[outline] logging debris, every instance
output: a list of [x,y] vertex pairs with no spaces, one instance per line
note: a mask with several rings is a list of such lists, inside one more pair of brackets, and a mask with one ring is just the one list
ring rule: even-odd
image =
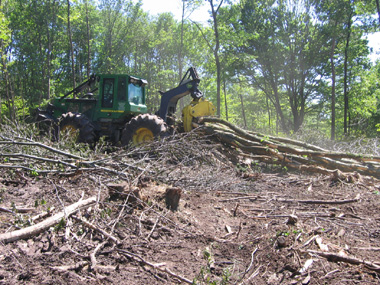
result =
[[335,179],[349,182],[360,180],[360,175],[371,176],[380,179],[380,157],[371,155],[334,152],[326,150],[317,146],[290,139],[263,135],[259,133],[246,131],[224,120],[212,117],[202,117],[193,125],[201,131],[217,138],[222,142],[234,148],[246,157],[250,157],[254,160],[264,162],[268,164],[277,164],[287,168],[302,171],[330,175]]
[[[280,166],[276,150],[264,154],[245,152],[235,144],[215,142],[215,135],[200,136],[193,132],[188,134],[173,136],[146,146],[127,149],[114,149],[108,145],[91,150],[81,146],[67,147],[61,144],[35,143],[29,138],[19,135],[6,137],[0,147],[2,153],[26,154],[21,156],[4,156],[0,173],[0,225],[1,235],[25,230],[52,221],[42,232],[31,232],[12,241],[4,240],[0,244],[0,280],[5,283],[72,283],[77,284],[100,283],[156,284],[160,283],[225,284],[313,284],[322,281],[329,284],[354,283],[378,284],[380,255],[378,244],[380,237],[378,207],[380,181],[358,173],[350,182],[345,171],[324,168],[327,174],[286,171],[262,162],[257,166],[254,157],[265,157],[266,162],[273,160]],[[167,199],[165,194],[179,188],[180,196],[176,212]],[[71,206],[89,199],[92,203],[71,213]],[[273,137],[267,137],[273,147],[278,142],[289,144],[286,139],[276,141]],[[301,156],[298,163],[305,163],[309,158]],[[307,146],[313,151],[323,153],[322,149]],[[255,141],[257,148],[262,142]],[[294,144],[293,148],[302,149]]]

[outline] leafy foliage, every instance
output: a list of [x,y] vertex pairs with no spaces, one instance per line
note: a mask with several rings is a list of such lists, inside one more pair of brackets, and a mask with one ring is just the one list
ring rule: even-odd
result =
[[[207,25],[190,21],[201,1],[183,1],[183,18],[180,22],[170,12],[152,16],[142,10],[141,1],[121,0],[70,0],[70,18],[74,57],[74,77],[78,85],[91,73],[127,73],[145,78],[149,81],[148,108],[153,112],[157,110],[160,103],[159,90],[166,90],[177,85],[183,72],[189,66],[195,66],[203,79],[200,87],[205,96],[220,105],[221,116],[241,126],[271,133],[293,133],[300,130],[315,129],[327,135],[331,124],[331,84],[332,72],[329,59],[332,37],[336,38],[337,43],[334,55],[336,70],[336,114],[337,138],[342,137],[345,131],[343,126],[348,118],[348,135],[379,136],[379,63],[374,64],[369,61],[368,43],[365,39],[367,33],[378,30],[378,20],[372,16],[376,11],[376,5],[367,1],[348,1],[270,0],[210,1],[217,12]],[[12,120],[25,118],[33,107],[73,89],[70,44],[67,24],[68,16],[68,1],[64,0],[8,1],[2,1],[0,12],[0,38],[1,54],[0,93],[2,114]],[[215,31],[216,24],[218,29],[217,38]]]

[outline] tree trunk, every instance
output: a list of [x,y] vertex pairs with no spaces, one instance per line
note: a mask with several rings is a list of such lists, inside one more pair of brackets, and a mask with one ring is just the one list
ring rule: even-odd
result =
[[47,39],[48,43],[47,60],[47,99],[50,100],[51,94],[50,95],[51,83],[51,48],[52,50],[51,42],[51,38],[49,30],[49,28],[47,28]]
[[48,13],[50,17],[48,18],[46,23],[47,43],[48,47],[47,54],[47,80],[47,92],[46,99],[50,100],[51,96],[51,73],[52,51],[52,43],[54,43],[54,29],[56,25],[56,1],[54,0],[52,4],[51,5],[49,0],[48,5]]
[[88,8],[88,0],[85,1],[86,16],[86,20],[87,38],[87,53],[88,51],[87,58],[87,78],[89,78],[91,73],[91,55],[90,38],[90,29],[89,25]]
[[[183,45],[184,25],[185,4],[185,0],[182,0],[182,8],[181,27],[181,38],[178,56],[179,72],[179,81],[182,80],[183,72],[183,61],[182,57]],[[184,100],[182,97],[179,101],[180,106],[180,110],[183,110],[184,106]]]
[[[6,69],[4,64],[6,63],[3,60],[4,54],[3,43],[3,39],[0,39],[0,51],[1,69],[2,77],[5,77],[5,73]],[[2,122],[2,108],[0,108],[0,125]],[[0,96],[0,106],[2,106],[2,96]],[[1,0],[0,1],[0,7],[1,5]],[[1,87],[2,83],[1,85],[0,83],[0,89]]]
[[76,86],[75,77],[75,70],[74,55],[73,46],[71,29],[70,16],[70,0],[67,0],[67,6],[68,28],[68,32],[70,48],[71,59],[71,63],[72,75],[73,88],[77,87]]
[[344,135],[348,135],[348,112],[349,108],[348,89],[348,74],[347,76],[348,70],[348,53],[350,38],[351,33],[352,17],[353,13],[351,9],[351,14],[350,12],[347,25],[347,29],[346,44],[344,54],[345,54],[344,61]]
[[4,79],[5,86],[6,100],[7,98],[6,106],[8,107],[8,111],[9,119],[12,121],[14,121],[16,116],[16,114],[14,102],[14,95],[11,86],[11,80],[7,69],[7,65],[4,54],[2,57],[2,67]]
[[376,0],[377,11],[378,15],[379,27],[380,25],[380,7],[379,0]]
[[247,128],[247,124],[245,112],[243,98],[242,94],[240,92],[239,96],[240,96],[242,110],[242,114],[244,122],[244,128]]
[[[208,135],[212,135],[220,141],[233,147],[233,149],[239,149],[237,156],[243,156],[267,163],[278,164],[286,167],[303,171],[320,173],[325,174],[333,174],[336,180],[354,181],[360,179],[360,174],[380,178],[380,156],[365,155],[348,153],[332,152],[309,144],[294,140],[264,135],[259,133],[252,132],[248,132],[224,120],[213,117],[200,117],[197,122],[206,125],[198,130],[204,130]],[[200,124],[194,123],[194,127],[199,127]]]
[[223,88],[225,103],[225,104],[226,119],[228,122],[228,110],[227,99],[226,84],[225,79],[223,82]]
[[218,27],[217,16],[218,11],[223,2],[223,0],[220,3],[217,9],[215,11],[213,0],[208,0],[210,4],[212,13],[214,31],[215,39],[216,45],[215,43],[214,54],[217,72],[217,116],[220,117],[221,105],[221,94],[220,96],[221,90],[221,66],[219,57],[219,53],[220,43]]
[[286,133],[288,133],[289,132],[287,127],[286,124],[284,115],[282,110],[279,96],[277,88],[277,84],[275,89],[274,87],[273,89],[275,100],[275,106],[277,117],[280,123],[281,127],[282,130]]
[[270,111],[269,104],[268,96],[266,96],[266,104],[268,115],[268,126],[270,130],[271,128],[271,115]]
[[335,140],[335,99],[336,101],[335,94],[335,81],[336,79],[335,70],[334,57],[336,40],[334,35],[332,41],[332,42],[330,59],[332,72],[332,79],[331,77],[332,83],[332,90],[331,97],[332,95],[331,104],[331,140]]

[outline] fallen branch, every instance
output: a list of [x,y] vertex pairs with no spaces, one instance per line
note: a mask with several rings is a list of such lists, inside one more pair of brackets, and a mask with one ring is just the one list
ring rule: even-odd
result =
[[360,199],[359,195],[353,199],[341,200],[298,200],[280,199],[276,199],[276,201],[288,203],[294,203],[313,204],[329,204],[327,205],[339,204],[337,205],[344,204],[358,202]]
[[253,265],[254,260],[254,256],[258,249],[258,247],[256,247],[254,251],[251,254],[251,261],[248,267],[244,272],[241,278],[240,277],[240,281],[244,278],[246,274],[250,271]]
[[308,253],[315,254],[319,256],[323,257],[329,260],[329,261],[338,262],[343,262],[355,265],[359,265],[363,264],[364,265],[369,269],[378,273],[380,273],[380,266],[375,263],[363,260],[353,257],[346,256],[332,253],[319,251],[311,250],[307,250]]
[[380,251],[380,247],[351,247],[358,250],[376,251]]
[[254,199],[252,200],[256,200],[259,198],[256,196],[247,196],[243,197],[238,197],[227,199],[221,200],[221,202],[224,202],[237,200],[250,199],[248,200]]
[[35,212],[36,210],[35,208],[31,208],[25,207],[16,206],[13,210],[0,207],[0,212],[6,212],[15,214],[16,213],[28,213]]
[[156,221],[147,237],[146,240],[149,240],[154,231],[155,230],[160,219],[160,216],[158,216],[158,219],[157,217]]
[[187,283],[188,284],[194,284],[192,281],[184,277],[178,275],[170,271],[169,269],[165,268],[161,268],[159,265],[155,264],[149,262],[144,260],[141,256],[135,254],[121,249],[114,249],[117,251],[128,257],[138,262],[140,262],[153,268],[159,271],[166,273],[171,276],[178,279],[183,282]]
[[87,207],[92,204],[96,203],[96,195],[88,199],[79,201],[65,208],[65,212],[61,212],[35,225],[19,230],[7,233],[0,234],[0,242],[9,243],[20,239],[24,239],[38,234],[46,230],[55,225],[65,218],[65,213],[67,218],[68,217],[79,209],[82,208]]
[[55,153],[59,154],[72,158],[81,160],[85,160],[82,157],[54,148],[41,143],[33,142],[22,142],[10,140],[8,141],[0,141],[0,144],[22,145],[27,146],[40,147]]
[[13,211],[2,207],[0,207],[0,212],[3,212],[15,214]]
[[0,157],[14,157],[12,158],[19,157],[23,159],[23,160],[28,159],[45,162],[56,164],[61,164],[75,169],[79,168],[74,164],[72,164],[62,161],[63,160],[45,158],[43,157],[39,157],[34,155],[30,155],[21,153],[16,153],[12,154],[8,153],[2,154],[0,152]]
[[105,236],[107,238],[113,241],[114,243],[119,244],[120,244],[120,241],[115,237],[105,231],[93,224],[89,222],[79,218],[75,216],[72,216],[73,219],[81,223],[85,226],[98,232]]
[[89,255],[91,262],[91,266],[92,270],[96,271],[97,263],[96,256],[101,248],[105,247],[104,246],[107,242],[108,241],[104,241],[98,245],[95,249],[94,252]]
[[34,222],[39,219],[43,218],[49,215],[51,215],[52,211],[56,208],[54,206],[52,207],[47,211],[41,213],[31,218],[33,222]]

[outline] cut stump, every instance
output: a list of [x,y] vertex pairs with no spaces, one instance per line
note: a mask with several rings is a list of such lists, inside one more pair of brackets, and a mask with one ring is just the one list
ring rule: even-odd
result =
[[165,200],[167,208],[173,211],[176,211],[178,208],[179,203],[182,191],[180,188],[167,188],[165,194]]

